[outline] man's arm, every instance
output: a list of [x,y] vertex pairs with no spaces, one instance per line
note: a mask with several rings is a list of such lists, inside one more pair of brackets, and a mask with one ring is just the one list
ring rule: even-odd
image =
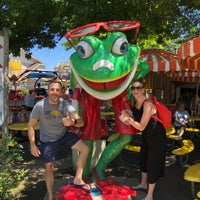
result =
[[38,121],[38,120],[34,118],[30,118],[28,125],[28,134],[30,145],[31,150],[31,154],[36,157],[39,157],[41,153],[40,152],[36,145],[35,140],[35,128],[34,128],[36,125]]

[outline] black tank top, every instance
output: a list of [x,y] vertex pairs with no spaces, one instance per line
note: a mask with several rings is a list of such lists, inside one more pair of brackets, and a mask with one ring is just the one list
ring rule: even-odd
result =
[[[154,135],[155,133],[155,131],[159,130],[163,130],[164,128],[162,124],[156,120],[155,120],[152,118],[151,117],[147,125],[143,131],[143,133],[147,134],[148,135]],[[134,106],[132,110],[133,112],[133,116],[135,121],[140,122],[142,117],[143,111],[143,103],[140,109],[138,109]]]

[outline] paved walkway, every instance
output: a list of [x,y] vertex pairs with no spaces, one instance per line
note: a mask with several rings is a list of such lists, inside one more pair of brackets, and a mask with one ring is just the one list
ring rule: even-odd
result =
[[[191,193],[190,182],[185,181],[183,178],[184,173],[188,166],[182,167],[179,166],[178,162],[177,162],[167,167],[166,168],[166,173],[164,178],[160,179],[156,186],[154,200],[191,200]],[[109,165],[107,169],[107,173],[108,177],[116,181],[122,185],[126,185],[131,187],[138,184],[140,179],[140,173],[138,169],[129,166],[123,165],[116,160]],[[58,162],[56,166],[56,173],[60,175],[55,180],[55,184],[54,191],[57,191],[68,183],[73,179],[73,173],[74,175],[72,164],[72,153],[73,152],[69,151],[64,158],[63,156]],[[200,138],[195,138],[195,150],[190,154],[189,158],[188,165],[192,165],[195,163],[200,162],[200,157],[199,159],[200,151]],[[47,200],[47,196],[44,192],[44,196],[34,195],[34,198],[31,198],[31,196],[27,196],[24,200]],[[34,176],[38,176],[38,171],[40,172],[40,177],[44,172],[43,167],[41,162],[38,158],[37,161],[41,167],[36,173],[33,165],[32,173],[34,173]],[[139,200],[143,199],[145,195],[145,191],[139,191],[137,196],[135,200]],[[33,186],[33,190],[42,184],[45,192],[44,181],[43,179],[41,182],[38,182]],[[33,162],[34,158],[29,158],[29,162]],[[101,199],[96,197],[96,200]],[[128,156],[134,156],[133,154]]]

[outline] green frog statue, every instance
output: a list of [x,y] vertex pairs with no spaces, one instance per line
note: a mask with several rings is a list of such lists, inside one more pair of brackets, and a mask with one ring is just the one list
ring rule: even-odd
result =
[[[79,114],[81,115],[84,122],[84,126],[75,131],[76,131],[89,147],[90,151],[84,171],[83,176],[86,179],[90,174],[90,168],[93,150],[94,141],[101,139],[104,133],[102,125],[101,112],[101,103],[105,101],[111,101],[115,119],[115,126],[116,132],[120,134],[105,147],[95,167],[94,171],[100,180],[105,179],[105,170],[109,163],[122,151],[125,146],[131,142],[133,134],[139,131],[129,125],[124,124],[118,119],[122,111],[130,107],[130,101],[127,97],[128,91],[130,88],[132,81],[146,76],[149,71],[149,65],[144,61],[139,59],[140,53],[140,47],[136,45],[129,43],[126,36],[123,32],[114,32],[113,30],[103,40],[91,35],[82,36],[76,47],[75,46],[76,51],[70,56],[71,68],[71,86],[73,90],[73,99],[77,100],[79,109]],[[69,41],[70,34],[67,33],[65,36]],[[77,31],[78,37],[80,37],[79,31]],[[86,29],[92,28],[87,26]]]

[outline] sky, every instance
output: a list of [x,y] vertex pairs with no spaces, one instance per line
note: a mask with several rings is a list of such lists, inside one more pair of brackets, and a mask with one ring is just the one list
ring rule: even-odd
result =
[[54,71],[54,67],[58,65],[60,61],[61,62],[69,62],[69,58],[70,56],[74,51],[73,49],[66,51],[64,47],[61,43],[67,40],[63,37],[59,42],[55,48],[54,49],[44,48],[41,49],[35,48],[31,50],[33,56],[37,59],[46,64],[46,70],[49,71]]

